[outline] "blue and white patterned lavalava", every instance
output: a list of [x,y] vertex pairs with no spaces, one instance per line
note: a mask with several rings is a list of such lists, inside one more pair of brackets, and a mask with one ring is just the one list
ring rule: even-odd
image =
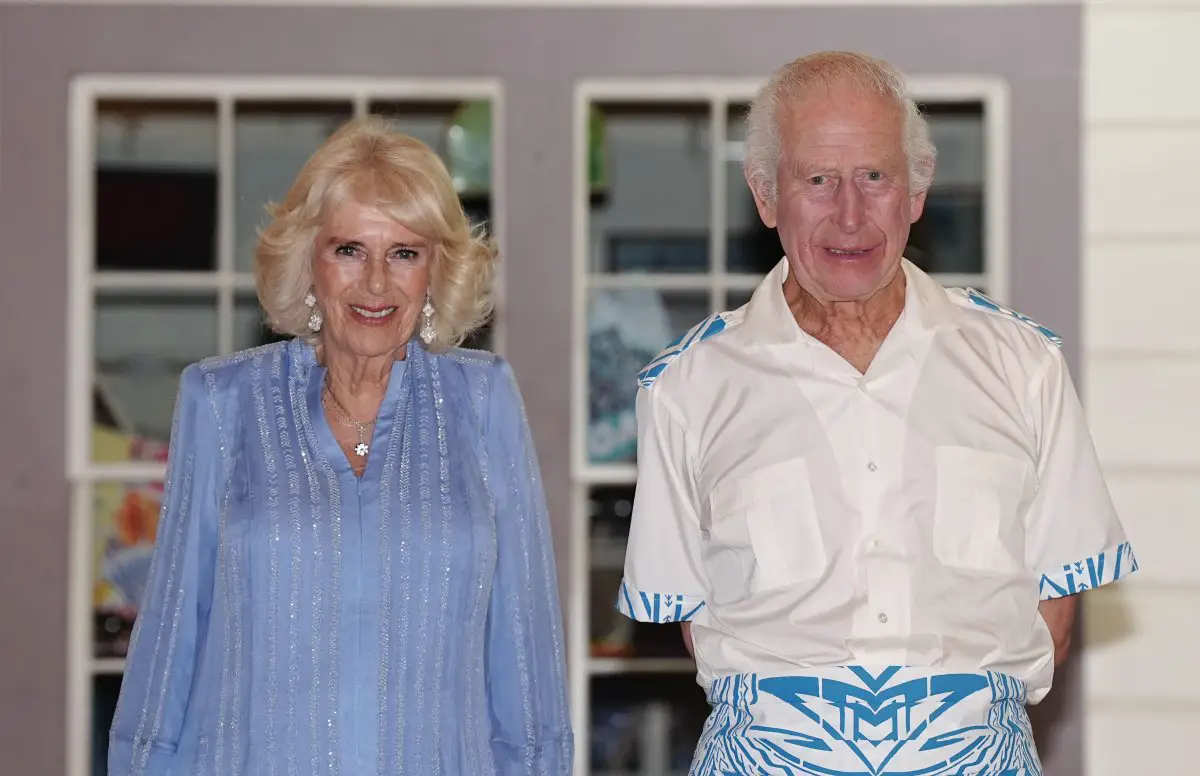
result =
[[1023,682],[999,673],[932,673],[925,669],[899,666],[873,670],[850,665],[791,676],[764,677],[751,673],[718,678],[707,693],[713,709],[698,744],[690,776],[725,776],[729,774],[837,776],[1041,776],[1042,772],[1025,706],[1026,692]]
[[623,580],[620,587],[616,603],[617,610],[626,616],[637,621],[661,624],[665,623],[684,622],[692,620],[705,604],[702,598],[693,595],[640,592],[637,588]]
[[1130,543],[1125,542],[1083,560],[1063,565],[1060,569],[1043,573],[1040,582],[1040,596],[1043,601],[1068,596],[1113,582],[1138,570],[1138,564]]
[[726,328],[726,322],[719,312],[708,317],[670,344],[637,374],[638,383],[642,388],[649,389],[657,378],[662,374],[673,360],[695,344],[719,333]]
[[1063,341],[1060,336],[1050,329],[1025,315],[993,300],[975,289],[966,289],[967,300],[979,308],[1000,314],[1006,315],[1035,329],[1057,346],[1062,347]]

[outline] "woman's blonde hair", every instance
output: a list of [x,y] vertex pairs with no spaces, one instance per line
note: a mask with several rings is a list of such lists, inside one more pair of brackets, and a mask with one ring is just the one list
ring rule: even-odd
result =
[[303,301],[312,287],[312,261],[316,238],[325,220],[344,202],[353,201],[379,207],[408,229],[430,241],[433,251],[429,292],[434,311],[435,340],[426,347],[437,351],[456,346],[487,320],[492,311],[491,280],[497,249],[482,225],[471,227],[444,163],[430,147],[415,138],[393,131],[385,119],[372,116],[348,121],[309,158],[282,202],[267,205],[273,220],[260,232],[255,257],[257,294],[272,330],[316,343],[317,336],[306,326],[311,312]]

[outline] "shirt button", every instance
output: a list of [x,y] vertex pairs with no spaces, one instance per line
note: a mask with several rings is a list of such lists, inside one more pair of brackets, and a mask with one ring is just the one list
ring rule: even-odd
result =
[[868,471],[874,472],[878,469],[877,465],[874,461],[870,461],[867,465]]
[[883,549],[883,544],[882,540],[878,539],[874,539],[871,543],[871,548],[876,550]]
[[888,616],[884,613],[879,613],[877,620],[882,624],[886,624],[888,621]]

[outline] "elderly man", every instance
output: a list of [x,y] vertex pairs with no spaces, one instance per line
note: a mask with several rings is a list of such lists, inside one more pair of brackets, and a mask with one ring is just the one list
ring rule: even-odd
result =
[[1025,705],[1042,700],[1069,645],[1078,592],[1122,578],[1138,568],[1109,496],[1058,339],[1050,330],[974,291],[946,290],[902,256],[912,223],[919,219],[936,162],[929,129],[895,68],[863,55],[830,51],[788,63],[764,86],[750,111],[746,176],[763,222],[777,230],[786,254],[742,309],[712,316],[671,346],[638,375],[638,482],[619,610],[638,621],[680,622],[713,709],[695,754],[691,774],[1041,776]]

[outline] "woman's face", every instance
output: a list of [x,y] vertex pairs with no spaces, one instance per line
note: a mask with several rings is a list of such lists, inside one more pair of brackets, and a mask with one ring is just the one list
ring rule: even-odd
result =
[[418,322],[427,294],[435,246],[394,220],[375,206],[349,201],[333,212],[317,234],[313,262],[314,292],[324,320],[320,333],[324,347],[350,355],[368,358],[394,354],[401,358]]

